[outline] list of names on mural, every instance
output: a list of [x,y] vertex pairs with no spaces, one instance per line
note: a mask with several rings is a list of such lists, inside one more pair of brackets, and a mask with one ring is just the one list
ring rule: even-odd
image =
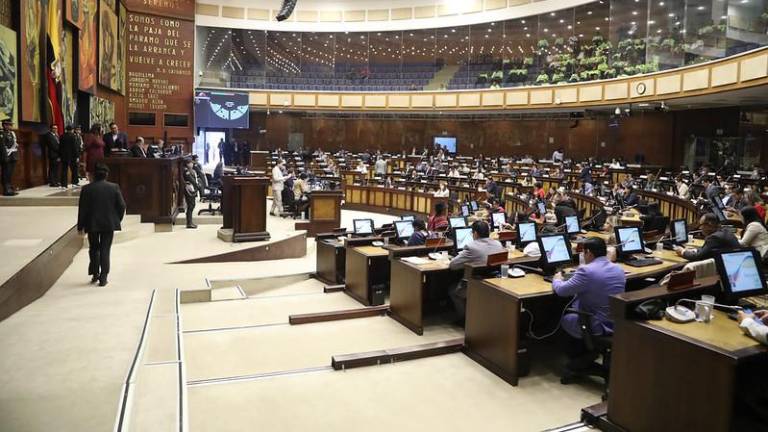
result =
[[132,13],[128,15],[127,88],[129,111],[158,111],[179,110],[171,106],[170,99],[191,98],[193,76],[193,40],[194,24],[183,20]]

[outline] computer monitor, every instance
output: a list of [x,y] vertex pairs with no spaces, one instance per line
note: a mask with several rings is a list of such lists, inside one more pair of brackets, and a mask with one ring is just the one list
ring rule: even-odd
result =
[[408,220],[402,220],[394,222],[398,240],[406,240],[410,239],[411,235],[414,233],[413,222]]
[[621,254],[630,254],[643,252],[644,246],[641,227],[615,227],[615,235],[618,246],[618,249]]
[[492,225],[495,229],[501,229],[504,224],[506,224],[506,214],[502,212],[497,212],[499,213],[492,213],[491,215],[492,221],[491,219]]
[[413,221],[415,220],[415,216],[413,215],[403,215],[402,217],[401,215],[401,220],[404,221]]
[[686,244],[688,240],[688,234],[687,221],[684,219],[676,219],[671,222],[670,227],[670,231],[672,240],[674,244],[681,245]]
[[577,234],[581,232],[581,226],[577,215],[571,215],[565,217],[565,221],[566,231],[569,234]]
[[374,230],[374,225],[372,219],[354,219],[353,222],[354,230],[354,234],[360,235],[367,234],[373,234]]
[[538,241],[541,252],[542,265],[549,266],[555,266],[570,263],[572,262],[572,258],[571,247],[566,234],[550,234],[548,235],[543,235],[538,237]]
[[471,214],[470,213],[469,205],[464,204],[466,205],[461,205],[461,212],[462,216],[467,217]]
[[538,203],[537,201],[537,208],[540,215],[544,215],[547,213],[546,208],[546,204],[543,202],[539,201]]
[[478,210],[479,208],[477,201],[473,200],[469,202],[470,208],[473,212]]
[[455,216],[449,218],[449,222],[450,228],[454,229],[457,228],[466,227],[467,225],[466,218],[462,216]]
[[723,252],[715,257],[721,283],[725,292],[730,299],[766,294],[768,290],[766,287],[766,281],[762,274],[760,266],[760,257],[758,252],[750,248]]
[[721,200],[719,196],[712,196],[710,200],[714,207],[719,208],[717,209],[724,210],[725,208],[725,203],[727,199],[727,197]]
[[712,213],[716,215],[716,216],[720,222],[724,222],[727,221],[727,218],[723,212],[723,210],[718,207],[714,206],[711,209]]
[[470,227],[462,227],[455,230],[455,239],[454,246],[457,253],[465,248],[464,247],[473,241],[472,228]]
[[518,235],[518,244],[523,245],[536,241],[536,224],[532,222],[524,222],[522,223],[517,223],[516,228]]

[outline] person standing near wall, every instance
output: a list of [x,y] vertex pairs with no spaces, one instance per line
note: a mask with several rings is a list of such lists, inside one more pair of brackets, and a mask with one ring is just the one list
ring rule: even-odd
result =
[[18,194],[14,189],[12,183],[12,178],[16,163],[18,159],[18,145],[15,133],[12,130],[13,123],[9,120],[2,121],[2,131],[0,131],[0,164],[3,192],[3,196],[13,196]]

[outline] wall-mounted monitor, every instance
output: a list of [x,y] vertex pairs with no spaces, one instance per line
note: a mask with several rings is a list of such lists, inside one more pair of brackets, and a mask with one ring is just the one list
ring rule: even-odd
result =
[[436,148],[442,148],[445,152],[453,154],[457,153],[457,138],[452,136],[435,136],[433,140],[433,146]]
[[245,129],[249,128],[249,95],[246,93],[226,92],[198,91],[195,95],[195,127],[202,128],[241,129]]

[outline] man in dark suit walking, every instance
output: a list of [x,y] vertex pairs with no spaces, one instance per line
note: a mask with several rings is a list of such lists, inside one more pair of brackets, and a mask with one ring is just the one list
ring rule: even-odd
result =
[[71,172],[71,183],[76,186],[79,184],[79,168],[80,146],[77,135],[75,134],[71,125],[65,126],[65,132],[61,139],[60,144],[61,170],[60,185],[64,187],[68,187],[68,172]]
[[49,186],[53,187],[60,186],[61,157],[60,152],[60,145],[57,125],[54,124],[50,126],[49,131],[41,137],[41,143],[47,152],[49,168],[48,173],[48,178]]
[[99,286],[105,286],[110,268],[110,251],[115,230],[121,230],[121,222],[125,212],[126,206],[118,185],[106,181],[109,171],[108,167],[100,162],[96,162],[93,182],[83,187],[80,196],[77,228],[79,233],[87,233],[89,244],[89,273],[92,277],[91,283],[99,282]]
[[128,150],[128,137],[124,132],[120,132],[118,126],[113,122],[109,124],[110,130],[103,136],[103,140],[105,144],[105,155],[110,154],[112,150],[117,149],[121,149]]

